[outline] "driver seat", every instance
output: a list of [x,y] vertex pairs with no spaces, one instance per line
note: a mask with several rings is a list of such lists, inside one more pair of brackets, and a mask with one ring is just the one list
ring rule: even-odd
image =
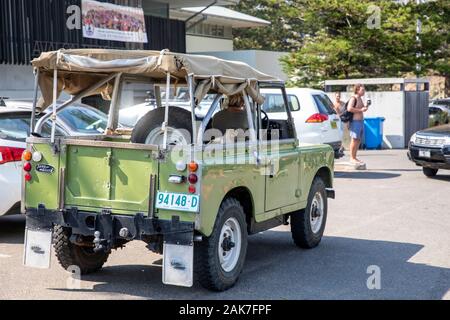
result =
[[210,122],[210,128],[219,130],[224,136],[227,130],[240,130],[247,131],[249,127],[247,117],[246,111],[245,110],[237,112],[225,109],[220,111],[214,115]]
[[[247,117],[246,111],[235,112],[224,109],[215,114],[211,120],[210,120],[206,129],[214,129],[219,131],[221,136],[226,138],[222,141],[225,143],[228,143],[232,141],[240,140],[239,137],[246,137],[243,139],[247,140],[247,131],[249,127]],[[213,130],[208,136],[207,140],[214,140],[220,137],[216,137]]]

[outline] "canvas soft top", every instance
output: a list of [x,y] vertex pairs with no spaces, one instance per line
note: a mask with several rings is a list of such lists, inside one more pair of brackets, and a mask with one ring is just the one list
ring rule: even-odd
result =
[[[282,82],[277,78],[263,73],[242,62],[229,61],[210,56],[182,54],[169,52],[168,50],[158,51],[129,50],[91,49],[76,49],[62,50],[42,53],[40,57],[33,60],[32,65],[39,70],[39,84],[44,100],[40,107],[45,107],[51,104],[53,87],[53,71],[58,70],[58,97],[62,90],[74,96],[106,76],[117,73],[147,77],[157,81],[163,81],[169,73],[177,83],[185,83],[188,75],[192,75],[196,85],[195,92],[195,99],[199,102],[208,91],[213,90],[228,95],[237,93],[244,90],[254,99],[259,102],[264,101],[256,89],[258,82]],[[113,81],[110,81],[94,93],[101,93],[106,99],[112,93]]]

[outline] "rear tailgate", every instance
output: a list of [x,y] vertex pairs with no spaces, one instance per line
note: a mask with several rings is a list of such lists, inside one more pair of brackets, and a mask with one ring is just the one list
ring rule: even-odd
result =
[[82,145],[78,143],[73,144],[67,139],[65,151],[62,155],[62,161],[61,165],[63,178],[65,182],[64,195],[64,207],[70,207],[75,206],[81,209],[97,211],[104,208],[108,208],[117,213],[132,214],[138,212],[148,212],[150,200],[150,177],[158,175],[158,162],[155,158],[158,153],[156,146],[144,146],[140,148],[128,148],[126,143],[98,142],[88,145]]
[[319,113],[327,115],[328,120],[322,123],[322,135],[324,139],[323,141],[327,143],[332,143],[340,141],[342,139],[341,128],[340,120],[334,109],[333,104],[327,95],[323,93],[318,94],[312,94],[315,103],[318,109]]

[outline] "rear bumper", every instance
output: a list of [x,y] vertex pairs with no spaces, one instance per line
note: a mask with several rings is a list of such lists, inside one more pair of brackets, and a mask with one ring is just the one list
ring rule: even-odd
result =
[[[413,144],[410,144],[408,152],[408,158],[419,166],[431,168],[436,169],[450,169],[450,146],[446,146],[441,148],[429,148],[420,146],[420,147]],[[424,158],[419,156],[419,150],[429,150],[431,157],[429,158]]]
[[20,214],[21,212],[21,203],[22,202],[18,201],[8,210],[2,215],[13,215]]
[[16,211],[17,202],[20,205],[21,195],[21,162],[9,162],[0,165],[0,179],[1,183],[0,188],[0,215],[6,215],[20,213],[20,207]]
[[56,225],[71,228],[73,235],[90,236],[94,236],[94,232],[99,232],[107,247],[113,247],[117,241],[141,240],[148,236],[163,235],[165,240],[172,242],[171,239],[176,239],[176,243],[184,244],[192,243],[194,228],[194,223],[180,221],[178,216],[173,216],[171,220],[163,220],[156,218],[145,217],[141,212],[134,215],[113,215],[106,211],[99,213],[80,211],[75,208],[61,211],[47,210],[44,206],[40,206],[38,209],[26,209],[26,227],[33,230],[40,230],[51,229]]

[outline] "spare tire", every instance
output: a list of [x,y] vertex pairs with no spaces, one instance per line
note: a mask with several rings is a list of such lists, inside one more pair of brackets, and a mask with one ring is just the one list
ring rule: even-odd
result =
[[[131,142],[135,143],[161,145],[163,144],[163,138],[164,134],[162,130],[162,126],[165,116],[165,107],[161,107],[150,111],[139,120],[132,131]],[[179,107],[169,107],[168,127],[167,128],[168,133],[167,142],[168,145],[184,144],[185,145],[191,144],[192,138],[192,131],[191,112]]]

